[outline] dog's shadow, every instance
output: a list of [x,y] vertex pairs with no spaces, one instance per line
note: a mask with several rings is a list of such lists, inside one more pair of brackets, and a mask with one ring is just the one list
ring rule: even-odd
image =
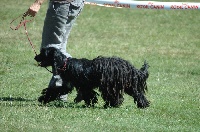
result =
[[[33,106],[37,105],[41,107],[49,107],[64,108],[75,108],[79,109],[84,108],[89,108],[84,105],[79,104],[72,102],[66,102],[58,101],[54,101],[45,105],[40,103],[33,99],[28,99],[20,97],[0,97],[0,106],[12,106],[10,107],[16,106],[20,106],[35,105]],[[97,106],[93,106],[95,107],[91,107],[91,108],[98,109],[102,109],[104,108]]]
[[30,106],[31,105],[32,106],[37,104],[33,103],[32,102],[36,101],[32,99],[27,99],[20,97],[0,97],[0,106],[12,107],[19,106]]
[[102,107],[98,106],[88,107],[83,104],[78,104],[74,102],[67,102],[55,101],[50,103],[49,103],[45,105],[41,104],[40,103],[41,108],[43,106],[51,107],[62,108],[72,108],[83,109],[87,108],[100,109],[105,109]]
[[20,97],[0,97],[0,101],[5,101],[9,102],[14,101],[22,101],[27,102],[32,101],[34,100],[27,99]]

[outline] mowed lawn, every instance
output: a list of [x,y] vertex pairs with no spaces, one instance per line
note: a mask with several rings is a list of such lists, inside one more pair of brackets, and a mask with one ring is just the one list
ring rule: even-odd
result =
[[[100,55],[107,56],[118,56],[131,62],[135,67],[140,68],[145,60],[150,64],[149,73],[147,98],[151,101],[150,107],[146,109],[138,109],[134,103],[132,98],[126,95],[123,105],[119,108],[115,108],[103,109],[104,102],[99,95],[99,103],[93,108],[85,108],[81,106],[85,103],[74,104],[73,100],[76,96],[76,91],[73,91],[69,96],[67,103],[57,102],[53,102],[46,106],[41,105],[37,101],[41,91],[48,86],[51,75],[46,69],[38,67],[34,57],[35,55],[26,36],[23,26],[18,31],[10,30],[10,22],[15,18],[24,13],[34,0],[1,0],[0,11],[0,113],[0,131],[3,132],[113,132],[149,132],[154,131],[165,132],[195,132],[200,131],[200,46],[200,10],[149,10],[119,9],[85,5],[84,10],[78,18],[69,37],[67,49],[72,56],[78,58],[86,58],[91,59]],[[42,5],[42,8],[35,18],[33,22],[27,24],[27,28],[29,36],[34,45],[37,53],[39,53],[43,23],[47,6],[47,2]],[[16,27],[20,19],[18,19],[12,24]],[[193,0],[187,0],[188,2]]]

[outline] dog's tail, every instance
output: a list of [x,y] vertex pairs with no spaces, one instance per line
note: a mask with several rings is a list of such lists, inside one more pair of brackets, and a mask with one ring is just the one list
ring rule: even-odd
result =
[[138,83],[139,87],[138,86],[139,89],[137,90],[144,92],[144,94],[146,90],[147,92],[147,85],[146,80],[148,79],[149,75],[149,74],[148,70],[149,66],[148,64],[145,60],[144,63],[140,69],[141,70],[138,70],[137,74],[138,72],[139,81],[139,85]]
[[140,68],[140,70],[142,73],[145,79],[146,78],[147,79],[149,75],[148,70],[149,66],[150,67],[146,61],[145,59],[143,66]]
[[138,73],[139,73],[140,82],[141,82],[140,86],[142,86],[140,88],[142,89],[139,89],[145,93],[145,89],[147,92],[147,87],[146,80],[147,80],[149,75],[148,70],[149,66],[150,67],[146,61],[145,61],[143,65],[140,69]]

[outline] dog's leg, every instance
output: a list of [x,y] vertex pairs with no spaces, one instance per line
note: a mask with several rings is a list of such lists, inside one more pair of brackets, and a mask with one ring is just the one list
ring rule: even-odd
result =
[[41,91],[42,97],[41,95],[38,99],[39,102],[45,104],[50,102],[56,100],[59,95],[60,95],[58,89],[56,88],[45,88],[47,89],[43,89],[42,93]]
[[77,90],[77,95],[75,99],[74,100],[75,103],[78,103],[82,101],[83,99],[83,97],[82,92],[78,91]]
[[108,108],[110,105],[110,100],[108,99],[109,97],[109,95],[107,91],[105,89],[107,88],[101,87],[100,86],[99,90],[101,93],[101,95],[104,101],[105,101],[104,108]]
[[124,100],[123,96],[121,95],[123,94],[117,93],[117,95],[116,95],[110,99],[110,106],[113,107],[120,107],[122,104]]
[[140,108],[144,108],[149,107],[149,103],[150,104],[148,100],[146,98],[143,93],[138,93],[137,98],[137,107]]
[[112,107],[116,107],[116,108],[121,106],[124,100],[124,98],[122,97],[120,98],[108,98],[110,99],[107,98],[106,102],[105,100],[104,108]]
[[136,103],[138,108],[144,108],[149,107],[150,102],[149,104],[149,102],[144,95],[144,93],[138,93],[138,91],[135,91],[134,88],[127,88],[125,89],[125,93],[126,93],[134,98],[134,103]]
[[120,106],[121,106],[124,100],[123,95],[121,94],[119,94],[117,100],[118,98],[117,103],[118,101],[117,105]]
[[120,107],[122,104],[124,100],[123,96],[124,92],[124,90],[119,90],[121,89],[117,86],[113,88],[110,88],[113,90],[109,92],[109,96],[110,104],[111,107]]
[[81,95],[83,100],[85,101],[85,105],[88,107],[92,107],[90,106],[94,107],[94,106],[98,101],[97,95],[98,96],[99,95],[96,91],[92,90],[85,90],[84,88],[84,91],[80,91],[82,90],[78,91],[81,92],[78,94],[82,93],[82,95]]
[[104,108],[107,109],[108,108],[110,103],[108,102],[110,101],[105,101]]
[[124,100],[123,96],[119,91],[115,92],[117,91],[113,92],[115,91],[109,91],[109,92],[106,90],[101,90],[103,100],[105,101],[104,108],[113,107],[117,107],[121,106]]
[[49,88],[43,89],[42,94],[41,92],[42,96],[41,95],[38,99],[39,102],[45,104],[55,100],[59,98],[60,96],[61,95],[66,94],[69,92],[65,90],[67,89],[63,87],[57,87],[55,88]]
[[94,107],[95,104],[98,103],[98,98],[96,97],[100,95],[95,91],[93,89],[91,92],[91,105]]

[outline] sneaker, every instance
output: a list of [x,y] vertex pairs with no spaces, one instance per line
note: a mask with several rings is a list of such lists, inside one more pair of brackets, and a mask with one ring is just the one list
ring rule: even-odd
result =
[[64,94],[66,95],[61,95],[59,99],[60,100],[64,102],[67,102],[67,98],[68,94]]

